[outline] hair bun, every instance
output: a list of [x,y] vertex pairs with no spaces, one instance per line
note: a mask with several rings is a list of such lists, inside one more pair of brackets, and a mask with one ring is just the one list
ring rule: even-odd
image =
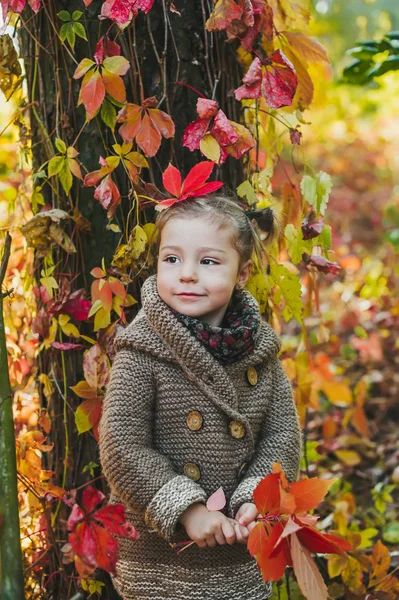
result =
[[278,217],[275,210],[270,207],[262,209],[258,209],[245,211],[245,213],[250,219],[254,219],[257,223],[260,229],[270,235],[274,235],[276,233],[276,229],[278,229]]

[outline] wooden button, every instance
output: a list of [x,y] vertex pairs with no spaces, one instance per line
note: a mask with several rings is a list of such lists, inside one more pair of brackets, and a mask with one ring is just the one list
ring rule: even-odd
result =
[[194,463],[185,463],[184,466],[184,474],[188,477],[195,481],[199,480],[201,475],[199,467]]
[[240,467],[237,475],[238,479],[240,479],[244,476],[246,472],[248,467],[248,463],[244,462]]
[[247,378],[249,382],[252,386],[256,385],[258,381],[258,375],[256,370],[254,367],[250,367],[247,371]]
[[243,424],[237,421],[231,421],[230,424],[230,432],[233,438],[240,439],[244,437],[246,432]]
[[200,430],[203,424],[203,419],[201,413],[197,411],[191,411],[187,414],[186,420],[187,426],[191,431],[195,431]]

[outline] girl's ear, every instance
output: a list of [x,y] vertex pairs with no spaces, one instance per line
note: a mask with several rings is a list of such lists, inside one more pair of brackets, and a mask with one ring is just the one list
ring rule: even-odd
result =
[[244,263],[241,267],[237,277],[236,286],[239,289],[243,289],[245,286],[248,280],[252,270],[253,266],[253,261],[250,259]]

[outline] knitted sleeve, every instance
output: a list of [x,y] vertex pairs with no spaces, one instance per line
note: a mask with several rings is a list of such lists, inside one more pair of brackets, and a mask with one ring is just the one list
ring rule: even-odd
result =
[[167,540],[171,539],[180,516],[188,506],[196,502],[206,502],[207,496],[201,487],[186,476],[177,474],[168,458],[155,450],[152,443],[153,418],[155,407],[155,382],[152,372],[150,359],[145,354],[124,347],[116,355],[111,371],[111,378],[107,386],[99,429],[99,446],[102,469],[112,492],[130,509],[143,511],[146,524]]
[[272,388],[273,392],[265,419],[261,436],[257,444],[255,454],[250,464],[245,477],[236,488],[230,500],[229,507],[229,513],[233,518],[241,505],[246,502],[253,502],[253,491],[261,480],[272,471],[273,462],[280,461],[289,481],[295,481],[299,473],[299,464],[301,453],[301,436],[298,417],[289,380],[284,372],[279,359],[275,358],[271,366],[273,375]]

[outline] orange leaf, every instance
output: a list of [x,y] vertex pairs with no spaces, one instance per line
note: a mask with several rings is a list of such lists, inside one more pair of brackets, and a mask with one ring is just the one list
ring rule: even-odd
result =
[[280,503],[280,473],[274,473],[266,476],[258,485],[255,489],[253,495],[256,506],[260,514],[264,515],[269,512],[273,513],[279,511]]
[[75,393],[77,395],[80,397],[88,399],[92,399],[97,397],[97,390],[92,388],[87,381],[79,381],[75,386],[71,386],[70,389],[72,389]]
[[108,282],[103,279],[98,279],[93,282],[91,289],[91,292],[93,304],[96,300],[100,300],[105,311],[110,312],[112,308],[112,291],[110,287]]
[[[100,419],[102,406],[101,398],[96,397],[91,399],[84,400],[77,408],[75,412],[75,422],[79,434],[83,433],[93,428],[93,432],[97,428]],[[95,435],[96,439],[97,435]]]
[[141,122],[141,126],[136,136],[136,142],[138,146],[142,149],[145,155],[150,157],[154,156],[157,152],[160,146],[161,142],[161,135],[157,127],[153,123],[149,115],[146,112],[143,117]]
[[373,549],[371,559],[373,570],[371,577],[374,583],[380,579],[385,576],[390,566],[391,560],[389,552],[386,546],[379,540]]
[[285,569],[290,563],[290,555],[288,546],[286,541],[279,545],[279,549],[275,550],[275,546],[283,531],[283,527],[281,523],[276,523],[273,528],[267,540],[262,549],[259,564],[264,581],[275,581],[279,579],[283,576]]
[[259,562],[260,555],[263,547],[267,540],[268,536],[263,522],[258,522],[253,528],[250,533],[248,539],[247,548],[251,555],[255,557]]
[[103,69],[102,76],[106,92],[112,97],[119,102],[123,103],[126,99],[126,91],[124,83],[121,77],[111,72],[106,69]]
[[294,495],[296,504],[296,512],[305,512],[314,509],[317,505],[321,503],[332,484],[337,480],[335,479],[324,480],[317,478],[312,478],[310,479],[304,479],[291,484],[290,489],[291,494]]
[[328,594],[326,586],[322,577],[309,553],[300,543],[296,534],[293,534],[291,538],[291,547],[293,566],[296,577],[300,588],[307,600],[328,600]]
[[140,106],[133,104],[128,104],[117,114],[116,122],[121,122],[124,124],[120,127],[119,132],[124,141],[127,142],[132,141],[136,136],[140,128],[141,124],[141,113],[142,109]]
[[168,114],[158,109],[149,109],[149,114],[151,119],[163,137],[170,138],[174,136],[175,131],[175,127],[174,123],[171,118]]
[[340,406],[346,407],[347,405],[352,403],[352,393],[350,388],[347,383],[343,382],[334,381],[330,381],[324,380],[321,389],[326,395],[329,401],[333,404]]
[[98,69],[87,72],[83,79],[80,91],[78,104],[84,103],[88,120],[91,120],[95,115],[99,109],[105,97],[105,86]]
[[322,46],[316,41],[299,32],[284,31],[280,32],[285,36],[293,50],[301,57],[305,58],[309,62],[315,63],[320,62],[330,62],[323,46]]

